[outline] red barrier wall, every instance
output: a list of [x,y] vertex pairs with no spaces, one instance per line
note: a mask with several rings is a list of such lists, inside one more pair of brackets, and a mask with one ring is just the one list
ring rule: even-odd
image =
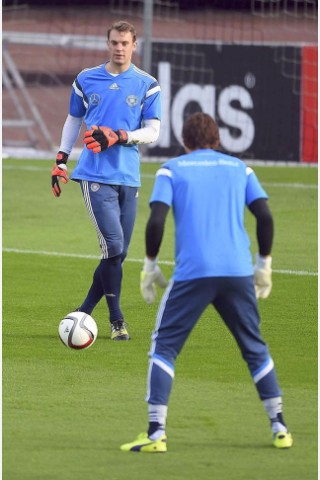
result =
[[302,162],[313,163],[318,163],[318,55],[317,46],[304,46],[302,50],[302,108],[301,117],[302,121],[301,130],[301,142],[302,153],[301,151]]

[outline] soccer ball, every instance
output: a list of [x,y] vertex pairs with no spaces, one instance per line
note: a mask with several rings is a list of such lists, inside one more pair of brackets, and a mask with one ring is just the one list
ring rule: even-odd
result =
[[74,349],[85,349],[90,347],[96,340],[98,333],[98,328],[96,322],[90,315],[83,312],[76,311],[70,313],[60,322],[59,329],[59,336],[62,342],[68,347]]

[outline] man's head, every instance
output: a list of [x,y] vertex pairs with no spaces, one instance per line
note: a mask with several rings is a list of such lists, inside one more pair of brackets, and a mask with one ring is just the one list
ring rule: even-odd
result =
[[107,40],[110,56],[110,63],[111,71],[115,71],[116,74],[126,70],[130,66],[132,55],[136,47],[136,31],[133,25],[125,21],[120,21],[115,23],[108,29],[107,36]]
[[182,136],[184,144],[187,150],[191,151],[199,149],[216,149],[219,145],[220,139],[218,126],[211,116],[205,113],[197,112],[188,117],[184,123],[183,127]]

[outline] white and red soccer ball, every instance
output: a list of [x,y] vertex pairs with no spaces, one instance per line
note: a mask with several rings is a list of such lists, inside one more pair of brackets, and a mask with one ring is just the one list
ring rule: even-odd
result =
[[98,328],[96,322],[90,315],[83,312],[76,311],[70,313],[60,322],[59,329],[59,336],[61,340],[67,347],[80,350],[89,348],[96,340],[98,333]]

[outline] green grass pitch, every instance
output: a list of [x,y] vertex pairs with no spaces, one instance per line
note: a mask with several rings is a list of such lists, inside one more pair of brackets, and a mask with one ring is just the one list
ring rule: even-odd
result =
[[[157,307],[143,303],[139,290],[139,274],[144,253],[144,229],[149,210],[148,201],[157,164],[143,164],[138,216],[129,255],[124,267],[122,305],[132,338],[130,342],[111,342],[106,307],[101,301],[93,313],[99,328],[99,336],[93,347],[85,351],[73,351],[63,346],[58,337],[58,324],[63,317],[79,305],[85,295],[98,260],[99,251],[95,233],[83,204],[79,186],[73,182],[64,187],[60,200],[53,197],[50,186],[50,174],[53,161],[3,160],[3,294],[3,433],[3,480],[205,480],[209,479],[226,480],[312,480],[317,478],[317,265],[317,168],[254,167],[269,196],[275,222],[275,239],[273,253],[273,290],[269,299],[259,302],[264,336],[270,348],[283,392],[285,417],[295,440],[292,450],[278,451],[272,447],[268,420],[245,365],[233,340],[213,309],[206,311],[188,341],[177,363],[167,425],[168,451],[166,455],[131,454],[119,451],[120,444],[130,441],[147,428],[147,408],[144,402],[149,344]],[[165,276],[170,277],[173,260],[173,221],[169,217],[160,258]],[[252,254],[256,252],[253,220],[248,213],[246,220],[252,243]]]

